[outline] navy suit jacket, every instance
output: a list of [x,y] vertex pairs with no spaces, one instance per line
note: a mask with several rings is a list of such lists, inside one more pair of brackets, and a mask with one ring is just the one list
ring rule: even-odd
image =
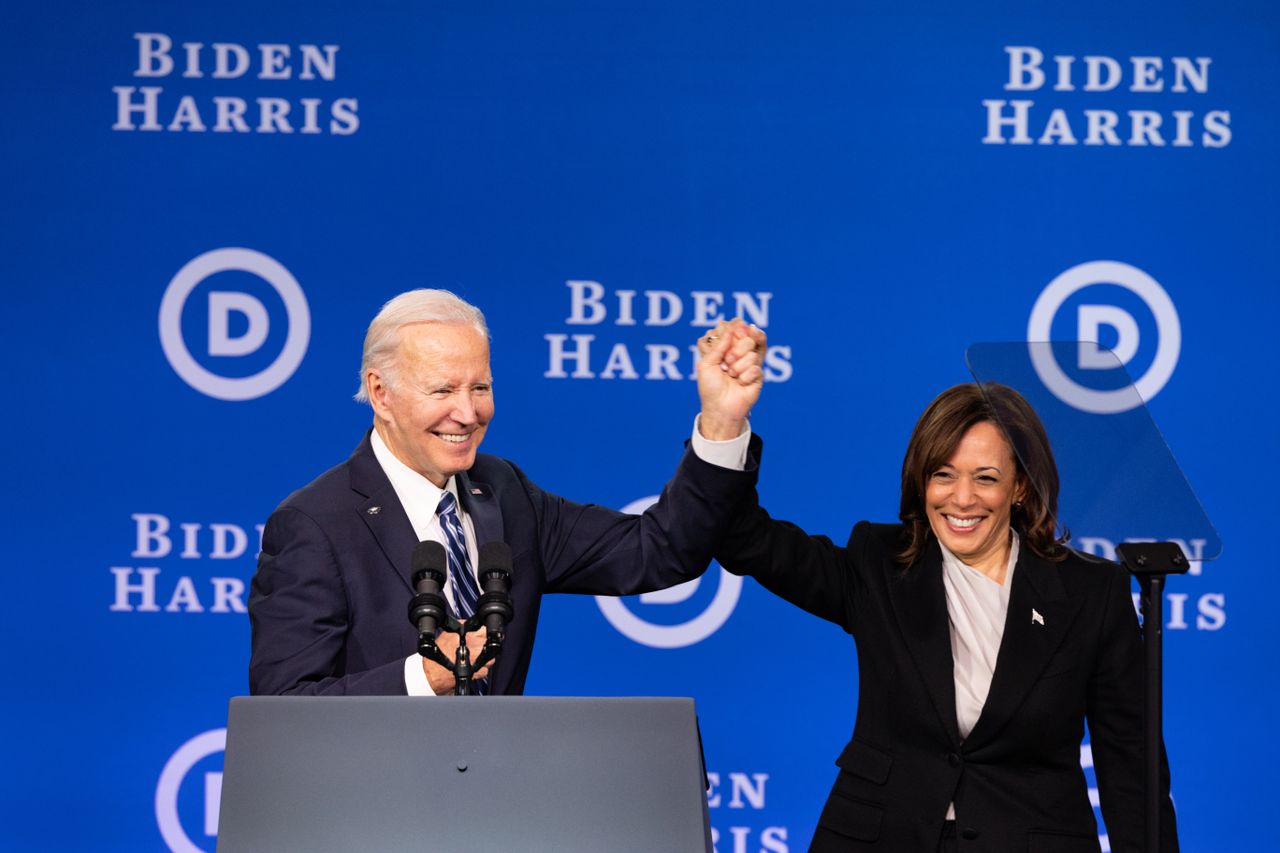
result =
[[[960,849],[974,853],[1098,853],[1097,828],[1079,758],[1086,718],[1111,850],[1120,853],[1143,853],[1143,675],[1140,637],[1127,574],[1118,565],[1071,552],[1061,563],[1039,559],[1024,545],[1013,573],[1006,623],[988,697],[974,729],[962,741],[958,731],[951,644],[940,549],[934,538],[916,563],[903,569],[894,559],[905,544],[903,526],[858,523],[844,548],[772,518],[752,504],[715,554],[727,571],[753,576],[774,593],[850,632],[858,648],[859,696],[853,736],[835,762],[840,769],[813,838],[811,851],[936,851],[948,804],[955,803]],[[1178,850],[1166,760],[1162,780],[1162,852]]]
[[[252,634],[250,689],[253,694],[404,695],[403,661],[417,649],[417,633],[406,617],[412,591],[410,562],[417,540],[409,519],[375,456],[367,434],[352,456],[285,500],[268,519],[248,605]],[[458,475],[458,494],[473,523],[479,545],[505,541],[513,554],[511,593],[515,615],[509,624],[503,649],[490,674],[491,693],[522,694],[533,649],[542,594],[551,592],[627,595],[668,587],[701,576],[741,501],[752,493],[756,465],[749,459],[747,472],[732,471],[704,462],[688,449],[657,504],[642,515],[626,515],[603,507],[573,503],[539,489],[510,461],[480,453],[470,471]],[[759,439],[753,439],[754,456],[758,458]]]

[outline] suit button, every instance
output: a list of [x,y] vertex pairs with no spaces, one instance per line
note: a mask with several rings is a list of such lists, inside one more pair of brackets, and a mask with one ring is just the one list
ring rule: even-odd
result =
[[952,753],[948,755],[948,760],[949,764],[953,767],[958,767],[962,764],[962,760],[960,756],[956,753]]
[[961,832],[961,837],[965,840],[974,840],[978,838],[981,833],[977,830],[970,827],[966,827]]

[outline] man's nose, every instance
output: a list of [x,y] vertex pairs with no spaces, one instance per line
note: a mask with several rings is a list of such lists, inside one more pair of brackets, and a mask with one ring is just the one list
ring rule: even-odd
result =
[[461,424],[468,425],[476,422],[476,406],[474,401],[470,392],[462,392],[456,396],[455,408],[453,415],[454,419]]

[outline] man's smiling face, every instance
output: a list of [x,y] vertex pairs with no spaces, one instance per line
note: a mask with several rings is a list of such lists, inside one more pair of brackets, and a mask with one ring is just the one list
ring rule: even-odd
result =
[[484,334],[471,325],[432,322],[406,325],[399,329],[399,345],[393,369],[385,376],[371,369],[365,383],[375,410],[377,428],[388,447],[398,459],[442,489],[450,477],[473,466],[477,450],[494,413],[488,342]]

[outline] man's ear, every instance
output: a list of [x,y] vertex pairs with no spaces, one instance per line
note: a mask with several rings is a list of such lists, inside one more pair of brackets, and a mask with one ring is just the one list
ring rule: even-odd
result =
[[366,392],[376,417],[384,420],[390,420],[390,412],[388,402],[390,390],[379,371],[371,368],[366,373],[364,378]]

